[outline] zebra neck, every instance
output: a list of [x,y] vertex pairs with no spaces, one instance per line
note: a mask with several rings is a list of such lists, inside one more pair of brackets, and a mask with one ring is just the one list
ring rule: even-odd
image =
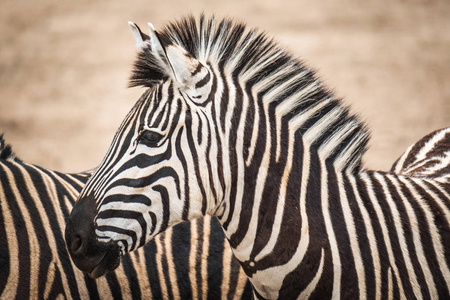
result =
[[[231,182],[229,189],[225,194],[225,203],[218,211],[218,216],[226,232],[233,247],[251,244],[255,235],[262,231],[260,218],[266,219],[266,226],[271,227],[274,222],[279,223],[284,214],[284,207],[288,201],[293,209],[300,210],[298,205],[300,193],[310,193],[309,197],[316,197],[305,187],[314,185],[320,176],[322,162],[337,172],[353,174],[361,168],[361,157],[364,152],[369,136],[364,126],[341,105],[339,101],[324,97],[309,101],[300,97],[296,103],[289,97],[285,101],[281,101],[273,106],[267,105],[240,107],[248,112],[240,115],[241,120],[237,119],[233,122],[228,122],[233,125],[229,132],[235,132],[239,135],[234,139],[229,137],[231,150],[228,156],[229,172],[224,172],[225,182]],[[294,108],[300,109],[299,113],[289,114]],[[255,124],[255,126],[244,126],[240,128],[241,124]],[[256,108],[263,111],[255,114]],[[282,108],[287,105],[290,109]],[[297,220],[298,225],[302,220]]]

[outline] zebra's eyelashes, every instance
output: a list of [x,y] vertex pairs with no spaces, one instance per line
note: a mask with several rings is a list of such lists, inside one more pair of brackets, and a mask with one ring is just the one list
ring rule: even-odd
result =
[[150,147],[157,147],[159,143],[164,136],[164,135],[155,131],[149,130],[142,130],[139,134],[137,141],[140,144],[144,144]]

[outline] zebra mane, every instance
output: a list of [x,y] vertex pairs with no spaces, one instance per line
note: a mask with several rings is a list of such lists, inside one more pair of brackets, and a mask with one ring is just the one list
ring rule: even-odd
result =
[[[241,23],[228,19],[219,20],[201,15],[198,19],[192,16],[188,16],[178,21],[171,23],[156,33],[164,46],[174,44],[183,48],[200,62],[215,65],[220,71],[244,82],[266,101],[279,107],[276,113],[287,117],[291,120],[304,118],[308,116],[306,120],[295,122],[304,137],[309,138],[312,146],[318,149],[319,154],[323,153],[327,158],[332,157],[337,169],[359,170],[362,164],[361,159],[366,150],[370,136],[364,124],[335,98],[332,92],[319,82],[313,70],[307,67],[299,60],[283,49],[263,32],[257,29],[252,29]],[[142,86],[151,87],[157,83],[170,77],[170,73],[167,66],[161,66],[161,61],[152,54],[150,43],[145,39],[133,68],[128,87]],[[326,114],[330,114],[330,118],[321,118]]]
[[4,139],[3,134],[0,134],[0,160],[5,160],[10,161],[21,162],[21,161],[15,154],[12,150],[12,149],[11,145],[7,144],[6,143]]

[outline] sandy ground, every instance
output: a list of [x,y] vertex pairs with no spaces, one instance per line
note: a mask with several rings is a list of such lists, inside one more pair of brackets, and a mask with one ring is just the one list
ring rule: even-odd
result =
[[151,21],[157,28],[166,22],[186,13],[214,13],[219,16],[230,16],[267,31],[284,45],[314,68],[327,84],[365,119],[372,131],[371,146],[365,158],[367,167],[386,170],[408,146],[432,130],[450,125],[450,1],[377,1],[363,6],[356,1],[327,1],[323,2],[253,0],[249,1],[168,1],[18,1],[2,0],[0,4],[0,129],[22,159],[52,169],[75,172],[94,167],[101,161],[118,126],[143,90],[126,88],[129,73],[135,54],[134,41],[126,22],[131,20],[146,28],[146,22]]

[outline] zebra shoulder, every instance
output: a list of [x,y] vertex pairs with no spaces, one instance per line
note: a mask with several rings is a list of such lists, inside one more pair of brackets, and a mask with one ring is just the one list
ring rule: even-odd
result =
[[433,178],[440,177],[450,177],[450,127],[448,127],[443,129],[437,130],[427,135],[414,144],[409,147],[405,152],[394,164],[391,169],[391,172],[404,175],[419,177],[429,177]]

